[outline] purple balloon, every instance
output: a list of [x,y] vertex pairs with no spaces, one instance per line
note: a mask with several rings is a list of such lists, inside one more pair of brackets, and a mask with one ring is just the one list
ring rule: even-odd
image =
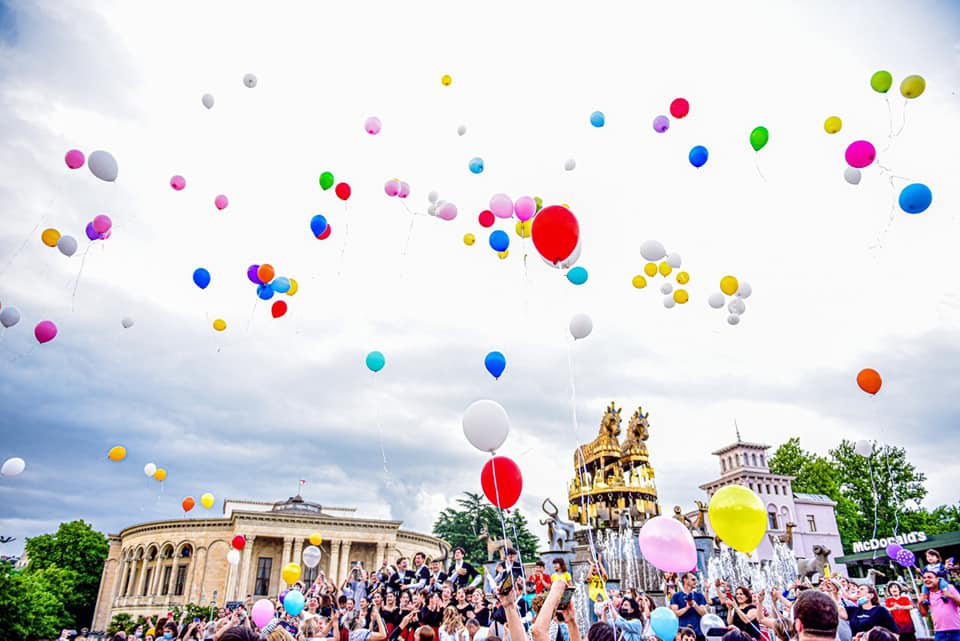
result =
[[914,553],[912,551],[905,549],[901,549],[898,553],[896,559],[899,564],[903,567],[910,567],[914,565],[916,560]]
[[281,605],[283,605],[284,601],[285,598],[289,591],[285,589],[279,593],[279,600]]
[[670,125],[669,118],[664,115],[658,115],[653,122],[653,129],[658,133],[662,133],[668,130]]
[[85,230],[86,236],[92,241],[100,239],[100,235],[93,227],[93,223],[91,222],[87,224]]
[[888,557],[895,561],[900,551],[903,549],[901,545],[896,543],[892,543],[887,545],[885,550]]
[[260,265],[252,265],[248,267],[247,275],[249,280],[253,283],[259,285],[263,284],[261,280],[259,279],[258,272]]

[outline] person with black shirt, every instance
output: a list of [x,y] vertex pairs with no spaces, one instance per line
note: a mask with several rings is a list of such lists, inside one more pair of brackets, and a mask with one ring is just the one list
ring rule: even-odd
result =
[[433,591],[442,591],[443,585],[447,580],[447,574],[443,569],[439,559],[435,559],[430,562],[430,569],[428,583],[429,588]]
[[732,625],[755,639],[761,638],[757,619],[758,615],[757,609],[753,602],[753,596],[749,588],[741,586],[735,590],[735,594],[733,599],[728,598],[725,604],[728,609],[727,624]]
[[467,611],[472,608],[471,604],[468,602],[465,589],[461,588],[456,590],[455,601],[454,605],[462,619],[466,620],[468,618]]
[[[497,637],[504,638],[505,627],[507,623],[507,614],[502,604],[498,604],[493,610],[490,616],[491,626],[490,631]],[[515,583],[513,590],[514,598],[511,606],[517,610],[521,619],[527,616],[530,610],[529,605],[526,600],[522,598],[522,594],[519,588],[520,583]]]
[[398,593],[409,589],[415,581],[415,577],[414,572],[408,569],[407,565],[408,561],[404,556],[397,560],[397,572],[390,577],[388,584],[389,587]]
[[389,628],[391,632],[399,623],[402,616],[397,606],[396,595],[392,592],[388,592],[384,598],[384,602],[380,609],[381,617]]
[[487,628],[490,624],[490,610],[486,603],[483,591],[475,588],[470,598],[471,608],[467,613],[468,617],[477,619],[481,627]]
[[414,577],[411,589],[421,590],[429,586],[430,581],[430,572],[426,565],[426,555],[422,552],[418,552],[413,556],[414,568],[413,573]]
[[874,585],[860,585],[858,589],[858,596],[857,605],[845,608],[853,636],[861,632],[865,632],[877,626],[885,628],[896,634],[897,626],[890,612],[883,606],[879,605],[879,598]]
[[420,624],[434,628],[439,628],[443,619],[443,609],[440,596],[437,592],[430,592],[427,605],[421,608],[419,619]]
[[464,559],[465,555],[465,550],[461,547],[456,547],[453,551],[454,559],[448,568],[447,575],[452,581],[455,588],[475,587],[480,584],[481,578],[477,569]]
[[524,572],[522,565],[517,559],[518,554],[516,549],[511,548],[507,548],[506,553],[506,559],[504,562],[505,569],[512,574],[515,581],[523,578]]

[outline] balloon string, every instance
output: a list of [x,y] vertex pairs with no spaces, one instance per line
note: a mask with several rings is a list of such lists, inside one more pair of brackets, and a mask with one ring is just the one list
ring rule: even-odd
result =
[[415,213],[410,210],[406,207],[405,203],[401,203],[410,215],[410,220],[404,245],[403,246],[401,254],[401,258],[400,273],[398,282],[402,283],[406,274],[407,260],[407,256],[414,226],[416,220]]
[[[510,544],[507,534],[501,501],[499,493],[499,488],[496,475],[495,454],[491,452],[491,467],[494,485],[498,513],[501,524],[504,542],[508,545]],[[512,566],[509,570],[512,575]],[[506,556],[504,553],[504,560]],[[517,544],[519,546],[518,541]]]
[[[580,484],[580,493],[581,511],[586,517],[587,533],[590,553],[595,563],[599,561],[593,536],[593,528],[590,522],[590,515],[589,510],[590,502],[589,489],[585,487],[586,463],[579,437],[579,430],[577,413],[575,375],[573,353],[573,344],[568,344],[568,364],[571,392],[571,401],[574,433],[575,441],[579,458],[577,472]],[[584,496],[585,488],[587,495],[586,500]]]
[[39,220],[33,228],[27,235],[20,246],[9,259],[3,269],[0,269],[0,275],[6,272],[13,262],[25,248],[37,230],[43,222],[46,216],[44,214]]
[[340,257],[339,255],[338,264],[337,277],[340,278],[344,259],[345,251],[349,237],[350,219],[348,215],[347,217],[348,211],[346,201],[344,203],[345,217],[344,239],[341,248]]
[[81,265],[76,278],[75,281],[71,299],[71,312],[75,311],[75,300],[80,280],[88,253],[93,246],[93,241],[90,241],[83,253],[81,261]]
[[246,326],[245,333],[249,334],[249,331],[254,317],[255,311],[259,302],[259,296],[258,299],[254,301],[250,316],[249,316],[247,325]]
[[[873,531],[871,539],[875,539],[878,526],[878,504],[879,500],[874,471],[872,463],[873,455],[873,444],[871,444],[871,451],[867,460],[870,473],[872,488],[872,492],[874,504],[874,514]],[[877,558],[878,550],[874,550],[873,558]]]
[[761,170],[759,163],[759,153],[755,153],[754,157],[756,170],[759,176],[767,183],[767,179]]
[[905,98],[904,102],[903,113],[903,117],[902,122],[898,130],[892,134],[892,137],[895,138],[899,136],[905,128],[906,122],[906,110],[909,103]]
[[374,393],[377,398],[376,403],[376,425],[378,433],[383,465],[385,480],[389,481],[390,473],[388,467],[387,459],[385,451],[383,436],[381,422],[381,413],[382,399],[378,387],[379,386],[377,373],[374,373]]

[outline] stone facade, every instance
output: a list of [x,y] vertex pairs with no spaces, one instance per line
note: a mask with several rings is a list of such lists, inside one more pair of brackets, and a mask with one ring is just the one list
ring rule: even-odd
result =
[[[303,581],[312,581],[318,570],[342,583],[354,563],[361,561],[366,568],[379,567],[384,561],[395,562],[398,556],[410,557],[419,550],[433,557],[440,552],[440,539],[429,535],[401,530],[402,522],[354,517],[352,508],[328,508],[306,502],[298,496],[280,503],[226,500],[222,518],[184,519],[151,522],[134,525],[109,538],[109,554],[104,566],[92,630],[105,630],[114,615],[124,611],[134,616],[166,613],[172,606],[193,603],[221,606],[228,601],[246,601],[248,605],[261,596],[275,595],[286,587],[280,575],[284,564],[293,561],[301,564]],[[323,539],[320,565],[310,570],[301,563],[301,555],[312,534],[319,534]],[[232,566],[226,560],[233,537],[239,534],[247,538],[239,564]]]

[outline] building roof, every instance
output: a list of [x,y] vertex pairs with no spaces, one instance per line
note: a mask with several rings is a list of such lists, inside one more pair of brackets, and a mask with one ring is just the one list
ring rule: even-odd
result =
[[827,496],[822,494],[800,493],[795,492],[794,495],[795,502],[814,504],[820,504],[832,506],[835,506],[837,503]]
[[737,448],[756,449],[760,449],[765,450],[770,449],[771,446],[764,444],[747,442],[743,441],[739,441],[723,447],[711,453],[716,456],[722,455]]

